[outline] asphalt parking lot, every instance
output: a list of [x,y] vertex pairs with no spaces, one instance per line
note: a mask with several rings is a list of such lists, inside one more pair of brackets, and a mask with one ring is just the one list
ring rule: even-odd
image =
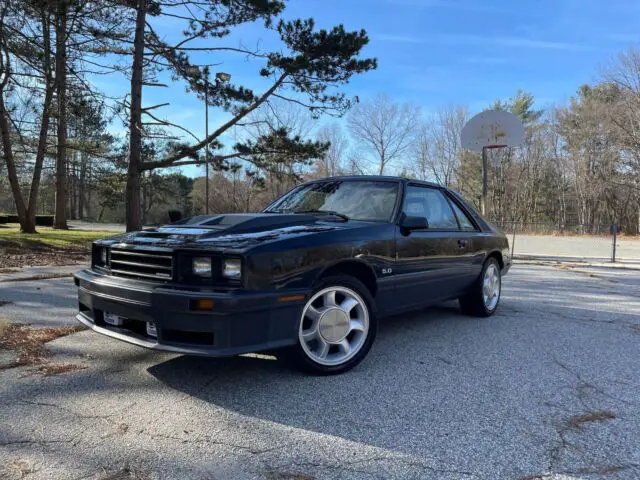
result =
[[[154,353],[84,331],[49,343],[56,361],[76,363],[85,369],[49,377],[31,374],[27,368],[0,370],[0,478],[12,478],[28,467],[27,479],[100,479],[104,478],[185,479],[482,479],[640,479],[640,271],[517,265],[505,279],[500,310],[492,319],[465,318],[452,304],[383,321],[371,354],[356,370],[337,377],[310,377],[292,371],[270,356],[247,356],[224,359],[206,359]],[[65,292],[73,288],[66,279],[48,280]],[[49,315],[43,305],[34,312],[33,322],[46,323],[36,317]],[[72,313],[75,304],[57,306]],[[7,291],[7,284],[0,284],[0,299]],[[22,307],[17,300],[12,315]]]

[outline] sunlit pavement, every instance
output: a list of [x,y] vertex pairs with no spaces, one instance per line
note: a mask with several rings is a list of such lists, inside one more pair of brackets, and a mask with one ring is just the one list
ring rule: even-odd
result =
[[[157,479],[367,479],[371,478],[460,479],[580,478],[633,479],[640,477],[640,356],[640,271],[597,269],[574,270],[528,265],[515,267],[505,279],[500,313],[488,320],[461,316],[454,304],[383,321],[375,344],[368,358],[354,371],[335,377],[305,377],[270,357],[207,359],[158,354],[86,332],[50,343],[55,362],[79,364],[87,369],[45,378],[30,373],[28,368],[0,371],[0,469],[13,476],[21,460],[35,471],[25,478],[44,479],[98,478],[124,468]],[[36,315],[47,316],[45,305],[38,306]]]

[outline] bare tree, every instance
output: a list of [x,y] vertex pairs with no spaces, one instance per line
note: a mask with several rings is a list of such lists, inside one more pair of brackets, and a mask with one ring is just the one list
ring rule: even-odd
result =
[[414,152],[416,163],[416,172],[421,179],[433,179],[444,186],[452,186],[456,181],[455,176],[460,162],[462,151],[460,140],[461,131],[469,116],[467,107],[463,105],[452,105],[442,108],[423,121],[419,128],[414,148]]
[[348,118],[349,130],[356,141],[365,149],[376,156],[378,166],[377,173],[382,176],[386,167],[403,157],[409,150],[415,135],[415,128],[419,115],[419,108],[409,103],[399,104],[394,102],[386,94],[380,94],[370,102],[358,104],[353,108]]
[[349,144],[348,140],[344,134],[343,128],[337,123],[331,123],[320,128],[317,135],[317,139],[322,142],[328,143],[329,147],[324,156],[320,159],[321,167],[321,175],[326,176],[334,176],[339,174],[344,168],[345,158]]

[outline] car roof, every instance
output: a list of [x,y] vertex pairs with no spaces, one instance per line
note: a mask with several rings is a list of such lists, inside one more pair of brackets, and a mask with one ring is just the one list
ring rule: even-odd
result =
[[417,184],[440,188],[446,188],[441,185],[431,182],[395,176],[362,175],[351,175],[349,176],[342,176],[326,177],[305,182],[305,184],[311,184],[313,183],[331,180],[350,181],[358,180],[361,181],[386,181]]

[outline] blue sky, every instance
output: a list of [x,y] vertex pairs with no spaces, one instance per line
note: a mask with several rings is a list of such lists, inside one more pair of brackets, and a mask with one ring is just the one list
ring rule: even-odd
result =
[[[355,78],[344,90],[365,100],[380,92],[386,92],[394,99],[416,103],[426,112],[447,104],[467,104],[472,113],[481,111],[497,98],[506,99],[520,89],[532,92],[540,107],[567,101],[581,84],[596,81],[601,68],[614,59],[617,53],[640,40],[640,2],[634,0],[319,0],[291,0],[284,16],[288,18],[314,18],[319,27],[330,27],[341,22],[349,29],[366,28],[371,40],[363,54],[379,58],[379,69]],[[183,85],[173,83],[170,89],[145,89],[143,101],[147,105],[170,101],[171,105],[155,113],[179,122],[192,129],[197,136],[203,135],[203,107],[193,94],[186,94]],[[212,69],[231,73],[232,81],[261,91],[269,83],[255,75],[260,65],[237,55],[200,54],[191,58],[201,63],[222,63]],[[242,27],[223,42],[226,46],[255,45],[278,48],[277,38],[257,24]],[[98,86],[109,93],[120,94],[127,91],[126,80],[114,77],[97,79]],[[168,19],[154,22],[157,31],[169,39],[176,38],[180,27]],[[224,120],[225,113],[211,109],[211,129]],[[196,168],[184,173],[197,174]]]

